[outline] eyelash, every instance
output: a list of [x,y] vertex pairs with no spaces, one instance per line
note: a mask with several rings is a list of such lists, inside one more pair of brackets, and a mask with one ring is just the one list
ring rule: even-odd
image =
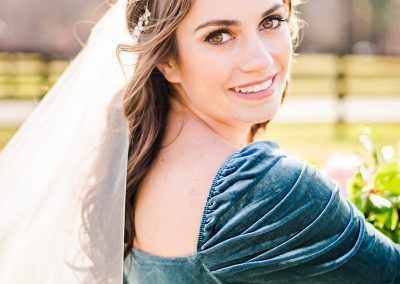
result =
[[[214,37],[220,34],[222,34],[226,33],[231,35],[231,31],[230,30],[226,28],[223,28],[212,32],[206,37],[204,41],[207,42],[208,42],[213,45],[221,45],[225,43],[226,42],[220,43],[212,43],[211,40]],[[276,16],[270,16],[265,18],[261,23],[263,23],[267,20],[273,21],[276,20],[278,21],[278,26],[269,29],[276,29],[280,27],[282,22],[287,22],[287,19],[282,17],[278,15],[274,15]]]

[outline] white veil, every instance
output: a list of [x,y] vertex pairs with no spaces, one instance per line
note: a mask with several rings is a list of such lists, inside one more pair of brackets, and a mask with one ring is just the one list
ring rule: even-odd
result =
[[[17,283],[51,284],[58,283],[122,283],[124,236],[124,215],[128,146],[128,124],[121,110],[123,89],[127,82],[124,75],[132,76],[132,70],[122,70],[116,52],[118,44],[128,44],[132,43],[126,24],[126,0],[119,1],[108,11],[92,30],[87,46],[82,50],[50,91],[0,154],[0,283],[12,284]],[[136,59],[132,56],[123,62],[133,65]]]

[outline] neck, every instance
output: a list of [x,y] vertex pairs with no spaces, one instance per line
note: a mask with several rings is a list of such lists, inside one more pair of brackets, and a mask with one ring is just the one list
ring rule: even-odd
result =
[[197,113],[184,106],[179,102],[172,98],[171,103],[171,107],[170,116],[174,117],[177,118],[185,124],[191,121],[203,128],[208,129],[211,135],[215,135],[217,136],[236,148],[242,148],[250,142],[250,133],[252,124],[248,123],[238,123],[234,125],[215,120]]

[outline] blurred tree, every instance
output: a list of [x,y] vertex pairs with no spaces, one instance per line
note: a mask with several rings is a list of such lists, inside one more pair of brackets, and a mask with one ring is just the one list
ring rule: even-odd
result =
[[[73,0],[66,1],[60,0],[47,1],[39,0],[33,0],[26,2],[19,0],[2,0],[0,3],[0,50],[15,51],[38,52],[49,55],[50,54],[60,57],[73,57],[80,48],[80,45],[74,34],[74,26],[78,21],[85,20],[94,20],[93,13],[96,7],[100,3],[106,1],[96,0],[87,1]],[[77,32],[80,38],[86,39],[91,26],[87,24],[82,24],[77,27]]]
[[305,36],[304,41],[299,50],[301,52],[331,52],[339,54],[354,53],[400,54],[400,9],[400,0],[327,0],[321,1],[311,0],[301,7],[303,13],[303,17],[308,24],[305,29]]
[[[351,53],[353,51],[386,54],[400,54],[400,0],[309,0],[306,4],[301,6],[302,16],[308,24],[305,28],[304,40],[299,49],[300,52],[331,52],[339,54]],[[81,47],[73,32],[75,24],[82,20],[89,20],[98,19],[107,6],[95,10],[100,3],[106,4],[106,0],[92,0],[88,1],[72,0],[67,1],[61,0],[46,1],[42,0],[33,0],[26,2],[19,0],[0,0],[0,50],[37,52],[54,57],[71,58],[79,51]],[[77,35],[83,40],[87,38],[91,25],[82,24],[77,27]]]

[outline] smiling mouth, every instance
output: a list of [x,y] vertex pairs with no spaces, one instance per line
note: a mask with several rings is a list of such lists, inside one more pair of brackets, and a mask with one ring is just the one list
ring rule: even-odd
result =
[[232,88],[229,90],[239,93],[244,94],[248,94],[255,93],[267,90],[273,83],[276,76],[276,73],[274,76],[267,80],[258,84],[250,85],[251,86],[237,87]]

